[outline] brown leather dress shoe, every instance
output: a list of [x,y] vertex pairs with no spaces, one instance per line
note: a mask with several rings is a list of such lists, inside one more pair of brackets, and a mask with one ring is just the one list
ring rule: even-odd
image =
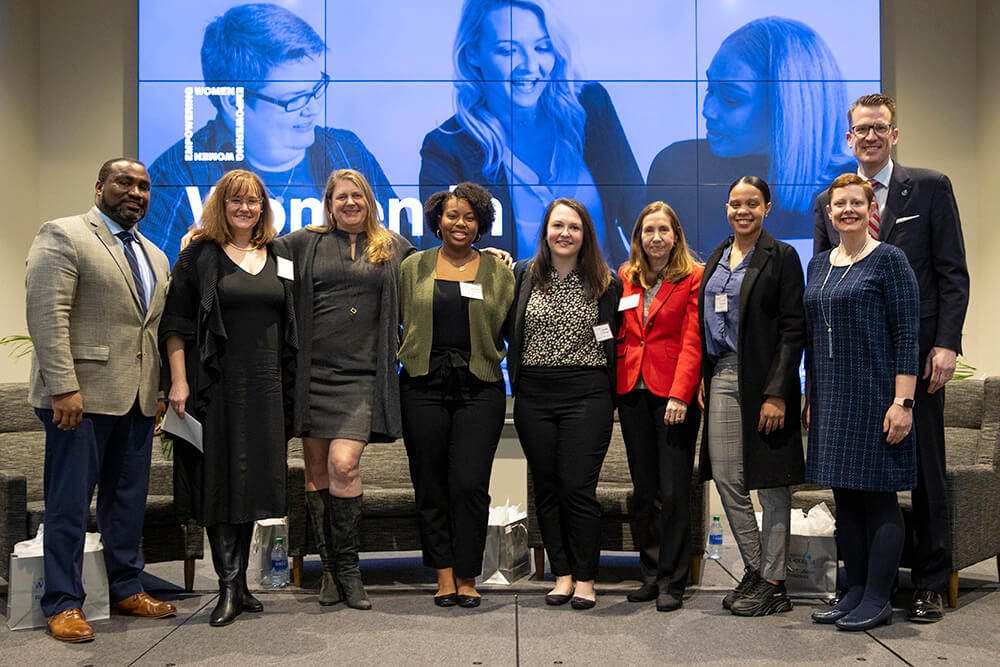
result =
[[111,604],[111,609],[117,613],[147,618],[162,618],[176,614],[176,608],[172,603],[156,600],[143,591],[127,598]]
[[94,634],[91,627],[84,618],[80,608],[72,608],[47,618],[47,629],[54,639],[65,642],[74,643],[90,641],[94,639]]

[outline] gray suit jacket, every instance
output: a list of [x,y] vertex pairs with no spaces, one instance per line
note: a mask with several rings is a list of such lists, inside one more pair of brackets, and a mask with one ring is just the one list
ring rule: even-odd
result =
[[34,239],[27,258],[26,290],[27,325],[34,347],[28,397],[34,408],[51,408],[51,396],[80,390],[86,413],[121,415],[129,411],[137,397],[143,414],[150,416],[156,413],[160,363],[157,347],[157,331],[167,292],[169,264],[165,255],[140,234],[136,234],[151,264],[156,281],[147,313],[143,315],[130,268],[121,248],[94,206],[88,213],[45,222]]

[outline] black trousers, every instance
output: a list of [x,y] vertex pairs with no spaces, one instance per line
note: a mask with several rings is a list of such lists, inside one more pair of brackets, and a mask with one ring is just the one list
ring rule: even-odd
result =
[[646,390],[638,389],[618,397],[619,418],[633,484],[634,514],[633,535],[639,554],[644,583],[657,583],[662,590],[683,594],[689,574],[689,558],[691,550],[690,491],[696,437],[700,421],[700,411],[695,403],[689,406],[683,423],[669,426],[663,423],[667,400]]
[[532,475],[537,518],[553,573],[558,576],[571,575],[577,580],[586,581],[596,579],[600,552],[600,507],[596,497],[598,478],[610,442],[613,414],[613,399],[605,368],[552,368],[524,367],[521,372],[514,408],[515,426]]
[[[913,414],[916,439],[917,485],[912,491],[913,520],[910,530],[913,545],[912,580],[915,588],[935,591],[941,593],[945,592],[952,569],[950,538],[950,518],[945,473],[944,414],[945,387],[932,394],[927,393],[928,381],[918,378]],[[921,365],[926,357],[926,351],[921,356]]]
[[429,384],[403,374],[400,379],[403,437],[409,460],[411,478],[414,488],[424,564],[435,569],[454,568],[455,577],[472,578],[481,573],[490,503],[489,485],[494,457],[503,426],[506,404],[504,382],[486,383],[473,379],[456,395],[444,391],[440,385]]

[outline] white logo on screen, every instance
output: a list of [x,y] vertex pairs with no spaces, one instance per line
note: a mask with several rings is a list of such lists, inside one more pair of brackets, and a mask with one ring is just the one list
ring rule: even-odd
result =
[[[269,199],[273,217],[273,226],[278,234],[295,231],[304,227],[304,216],[308,213],[309,219],[305,224],[324,225],[323,202],[313,197],[307,198],[292,198],[286,201],[289,208],[287,212],[284,204],[273,198]],[[407,211],[411,237],[420,237],[424,236],[423,213],[423,205],[418,199],[411,197],[389,198],[387,217],[380,202],[376,202],[378,218],[386,222],[388,228],[397,233],[402,233],[401,228],[402,211]],[[195,186],[186,186],[185,191],[194,219],[200,222],[203,212],[204,201],[199,188]],[[495,218],[490,231],[491,236],[501,236],[503,232],[503,206],[496,198],[492,198],[492,203],[495,213]],[[206,199],[215,190],[213,186],[206,194]],[[454,190],[455,186],[451,186],[450,190]]]
[[[198,86],[184,88],[184,161],[206,162],[243,161],[244,157],[245,118],[244,113],[244,88],[228,86]],[[234,117],[234,152],[196,152],[193,147],[194,123],[194,96],[212,96],[219,95],[233,96],[235,108]]]

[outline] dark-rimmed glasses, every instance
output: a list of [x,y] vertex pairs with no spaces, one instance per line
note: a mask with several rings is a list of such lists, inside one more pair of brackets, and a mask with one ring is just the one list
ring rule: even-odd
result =
[[308,105],[314,100],[322,96],[332,79],[324,72],[322,75],[322,80],[317,83],[310,92],[299,94],[287,100],[281,100],[268,96],[259,93],[249,89],[244,90],[245,95],[251,97],[273,104],[282,108],[287,112],[294,112],[302,109]]

